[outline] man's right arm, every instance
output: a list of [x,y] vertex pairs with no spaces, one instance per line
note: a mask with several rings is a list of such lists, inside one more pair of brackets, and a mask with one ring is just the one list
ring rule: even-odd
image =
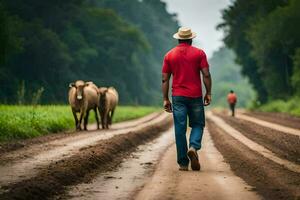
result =
[[163,104],[165,111],[170,112],[172,112],[172,108],[169,98],[169,82],[171,74],[169,73],[162,73],[162,84],[163,100]]

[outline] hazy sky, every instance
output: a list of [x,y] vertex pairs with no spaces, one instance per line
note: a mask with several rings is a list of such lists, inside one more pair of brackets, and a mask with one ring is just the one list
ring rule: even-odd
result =
[[169,12],[178,14],[178,18],[180,25],[184,26],[191,27],[193,31],[197,33],[197,37],[194,42],[195,46],[202,48],[206,52],[208,57],[212,56],[213,51],[217,50],[222,44],[221,40],[223,36],[222,31],[217,31],[215,28],[217,24],[221,22],[221,13],[220,11],[230,5],[231,0],[164,0],[167,4]]

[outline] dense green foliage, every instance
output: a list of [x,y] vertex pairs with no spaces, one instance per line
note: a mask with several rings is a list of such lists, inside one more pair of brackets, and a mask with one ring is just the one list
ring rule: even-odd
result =
[[294,57],[293,58],[293,62],[294,64],[293,69],[294,71],[292,77],[292,84],[295,89],[296,95],[299,96],[300,96],[300,48],[298,48],[296,52]]
[[238,98],[237,107],[246,107],[250,105],[255,98],[255,93],[247,79],[241,75],[241,66],[237,65],[234,61],[235,60],[235,56],[233,52],[222,46],[218,51],[214,52],[213,56],[209,61],[211,68],[210,68],[213,80],[213,86],[212,90],[213,98],[213,106],[222,107],[227,107],[227,95],[230,90],[234,90]]
[[223,12],[223,23],[218,26],[225,31],[226,36],[224,40],[227,46],[234,50],[237,56],[237,61],[242,67],[242,72],[247,76],[257,92],[259,100],[263,103],[274,100],[281,99],[287,100],[294,96],[299,94],[300,81],[299,80],[300,69],[299,65],[300,31],[299,25],[300,17],[300,1],[296,0],[235,0],[232,5]]
[[167,13],[165,4],[159,0],[121,0],[66,0],[62,1],[54,0],[0,0],[0,85],[1,89],[0,102],[7,103],[25,102],[30,103],[32,96],[38,89],[44,88],[41,103],[62,103],[66,102],[69,82],[79,79],[90,80],[101,86],[115,86],[119,92],[121,103],[126,104],[154,104],[160,101],[160,75],[161,61],[165,52],[172,47],[173,43],[171,36],[178,26],[174,15]]
[[[34,137],[42,135],[49,133],[53,133],[62,131],[66,130],[75,129],[74,120],[71,110],[69,106],[16,106],[0,105],[0,141],[6,141],[14,139],[21,139]],[[125,106],[121,106],[117,108],[114,118],[114,122],[118,122],[136,118],[144,116],[155,111],[157,111],[160,109],[153,107],[139,107]],[[95,121],[93,112],[91,112],[90,120],[91,122]]]
[[[299,103],[300,99],[299,97],[295,97],[288,100],[289,101],[280,100],[276,100],[263,105],[258,108],[258,110],[265,112],[280,112],[285,113],[296,116],[300,117],[300,110]],[[257,109],[256,107],[255,109]]]

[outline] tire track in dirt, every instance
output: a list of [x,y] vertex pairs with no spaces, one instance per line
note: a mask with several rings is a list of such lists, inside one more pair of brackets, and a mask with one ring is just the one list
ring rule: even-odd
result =
[[251,122],[262,126],[276,130],[284,133],[294,135],[299,137],[300,139],[300,130],[296,129],[281,125],[265,121],[251,117],[246,115],[241,114],[236,116],[238,117],[237,118]]
[[293,172],[287,169],[281,165],[279,165],[254,150],[249,149],[249,147],[245,145],[236,139],[226,132],[217,124],[209,119],[207,120],[208,128],[212,136],[212,138],[217,148],[222,154],[224,157],[226,162],[230,164],[231,168],[234,172],[236,174],[242,178],[249,184],[255,188],[265,199],[280,200],[294,200],[300,198],[300,178],[299,173]]
[[108,170],[113,168],[121,162],[124,156],[128,155],[128,153],[133,151],[137,146],[153,139],[158,136],[172,124],[172,118],[168,115],[164,117],[158,117],[149,124],[139,129],[132,130],[126,134],[122,134],[116,135],[108,139],[98,141],[94,146],[86,146],[75,154],[65,159],[61,159],[51,163],[46,167],[40,170],[34,177],[27,179],[8,185],[2,187],[2,191],[0,194],[0,199],[48,199],[56,195],[65,191],[65,186],[77,184],[81,182],[90,180],[98,174],[99,172]]
[[217,113],[215,114],[220,117],[224,120],[231,126],[237,130],[248,138],[265,147],[279,156],[284,159],[300,164],[300,137],[293,135],[288,134],[259,125],[248,121]]
[[287,160],[281,158],[276,155],[275,154],[264,147],[254,142],[250,139],[246,137],[241,133],[233,128],[220,118],[214,115],[210,112],[208,113],[207,114],[208,118],[213,121],[213,122],[227,133],[245,145],[252,150],[257,152],[267,158],[278,164],[283,166],[289,170],[290,170],[299,174],[300,172],[300,165],[294,163]]
[[252,112],[244,112],[242,113],[248,116],[253,117],[257,119],[262,119],[260,120],[267,121],[273,123],[278,124],[296,129],[300,129],[300,117],[291,116],[291,115],[285,113],[263,112],[256,111]]

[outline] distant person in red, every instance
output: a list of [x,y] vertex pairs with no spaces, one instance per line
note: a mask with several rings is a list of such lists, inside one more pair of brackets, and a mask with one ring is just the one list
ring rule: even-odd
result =
[[229,94],[227,96],[227,100],[230,108],[232,112],[232,116],[234,117],[235,115],[235,108],[237,101],[237,97],[233,90],[231,90]]

